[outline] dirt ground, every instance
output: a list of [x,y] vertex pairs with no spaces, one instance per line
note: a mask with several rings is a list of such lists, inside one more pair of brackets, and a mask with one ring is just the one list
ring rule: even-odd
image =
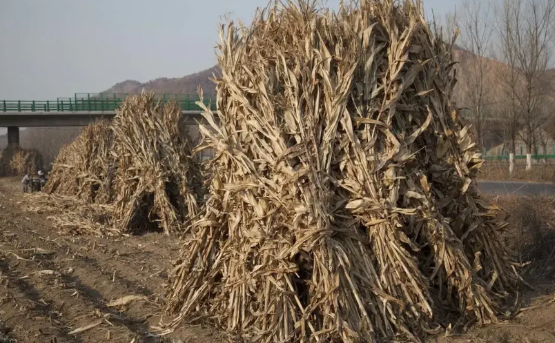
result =
[[[171,267],[171,260],[179,253],[179,244],[175,239],[159,234],[150,234],[109,240],[96,237],[59,235],[43,215],[22,211],[18,202],[22,201],[18,180],[0,178],[0,342],[54,342],[58,343],[75,342],[135,342],[224,342],[223,337],[213,329],[197,327],[186,327],[164,338],[156,337],[156,331],[150,327],[159,325],[161,307],[160,292]],[[125,305],[111,306],[110,302],[130,295],[142,297]],[[86,330],[87,326],[94,326]]]
[[[94,342],[184,342],[215,343],[227,341],[224,335],[214,328],[197,326],[185,327],[165,337],[157,337],[155,328],[159,323],[163,301],[161,293],[172,263],[179,251],[178,240],[159,234],[106,239],[96,237],[59,235],[45,215],[21,210],[22,198],[18,180],[0,177],[0,342],[48,342],[52,343],[79,342],[85,343]],[[555,201],[551,199],[526,199],[508,198],[493,198],[514,213],[506,243],[513,245],[517,242],[521,258],[533,261],[524,274],[535,290],[523,290],[524,309],[510,321],[481,328],[460,329],[429,339],[429,343],[495,342],[508,343],[519,342],[532,343],[555,342],[555,220]],[[137,297],[127,304],[110,303],[131,295]]]

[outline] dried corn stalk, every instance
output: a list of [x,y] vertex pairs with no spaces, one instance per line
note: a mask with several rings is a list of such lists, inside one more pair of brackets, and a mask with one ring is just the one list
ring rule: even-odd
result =
[[[146,230],[162,231],[167,234],[180,232],[184,223],[197,213],[197,198],[202,186],[199,168],[191,156],[192,149],[189,142],[186,129],[181,120],[181,109],[174,102],[163,106],[156,101],[153,94],[144,94],[128,97],[117,110],[117,114],[113,122],[101,121],[89,125],[75,141],[62,149],[55,163],[46,189],[47,193],[75,197],[87,210],[82,214],[65,209],[63,216],[57,219],[61,227],[75,233],[87,232],[94,234],[134,233]],[[49,198],[59,204],[68,203],[66,198]],[[95,223],[95,218],[102,218],[101,223]]]
[[100,236],[117,236],[122,235],[120,231],[114,228],[111,222],[111,215],[113,211],[113,205],[91,203],[81,199],[77,199],[73,196],[53,194],[46,195],[39,193],[29,193],[24,195],[25,201],[21,204],[25,210],[45,215],[61,233],[75,235],[90,234]]
[[72,143],[62,147],[53,165],[53,169],[49,176],[49,180],[44,190],[49,193],[72,196],[90,203],[108,203],[112,201],[111,185],[114,175],[114,162],[110,152],[113,147],[113,134],[108,120],[99,120],[84,128],[82,133]]
[[479,197],[474,179],[482,160],[466,128],[462,127],[449,102],[455,81],[450,47],[430,31],[419,1],[361,0],[358,6],[344,7],[335,16],[304,1],[275,5],[257,16],[250,28],[237,29],[231,24],[223,31],[218,60],[223,76],[217,80],[219,117],[205,107],[205,117],[211,128],[201,127],[205,147],[213,148],[217,154],[210,167],[212,178],[209,200],[199,217],[188,230],[169,286],[167,312],[173,319],[165,324],[169,330],[184,322],[208,319],[252,342],[371,342],[392,339],[418,340],[427,333],[436,332],[448,312],[481,323],[495,321],[502,308],[502,299],[514,292],[518,279],[510,257],[497,236],[504,224],[495,221],[496,210]]
[[27,173],[32,175],[37,173],[42,167],[42,157],[38,151],[32,150],[16,149],[12,157],[10,162],[10,166],[12,170],[16,175],[21,176]]
[[153,94],[144,94],[139,96],[129,96],[119,108],[113,126],[115,137],[114,155],[117,162],[116,181],[114,190],[116,195],[114,221],[116,226],[123,231],[131,231],[148,229],[145,225],[157,225],[166,235],[180,230],[182,224],[197,213],[197,196],[201,182],[199,168],[191,156],[192,148],[186,134],[186,128],[181,119],[182,115],[181,108],[175,102],[162,105],[156,101]]

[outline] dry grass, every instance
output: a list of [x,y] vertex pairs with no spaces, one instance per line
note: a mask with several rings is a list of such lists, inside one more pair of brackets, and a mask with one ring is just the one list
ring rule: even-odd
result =
[[504,313],[503,300],[514,292],[518,278],[512,261],[498,234],[506,224],[496,220],[498,209],[479,197],[474,179],[482,160],[466,128],[462,127],[449,102],[454,82],[450,47],[433,35],[423,17],[421,2],[361,1],[359,7],[344,7],[337,16],[303,2],[273,6],[256,17],[251,27],[238,29],[232,24],[223,29],[218,60],[223,76],[217,80],[219,118],[206,108],[204,115],[211,129],[201,126],[205,146],[215,149],[216,155],[210,166],[212,180],[208,202],[188,230],[167,291],[169,330],[185,322],[210,320],[250,342],[367,342],[408,339],[415,341],[430,332],[437,332],[450,313],[456,319],[486,323],[497,321],[497,314]]
[[[102,121],[90,124],[73,143],[63,148],[56,160],[45,191],[50,194],[63,196],[46,198],[41,203],[48,207],[55,203],[64,216],[52,217],[63,227],[71,228],[71,232],[86,232],[94,234],[137,233],[147,230],[174,234],[182,231],[183,226],[197,211],[197,196],[202,196],[199,167],[192,157],[186,128],[181,121],[181,109],[173,103],[162,106],[154,98],[153,94],[145,94],[128,97],[118,109],[113,123]],[[68,210],[68,197],[81,206],[90,205],[82,214],[77,206]],[[100,216],[104,219],[100,226],[93,219]]]
[[509,166],[508,162],[487,161],[483,168],[481,168],[478,178],[483,180],[500,181],[518,181],[541,182],[555,182],[555,164],[551,163],[550,164],[538,163],[533,164],[531,170],[527,171],[525,168],[525,164],[521,163],[515,164],[514,171],[512,175],[509,172]]

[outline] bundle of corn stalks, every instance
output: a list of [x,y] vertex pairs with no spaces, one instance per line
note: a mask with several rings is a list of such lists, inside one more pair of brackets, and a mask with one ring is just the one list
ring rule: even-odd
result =
[[112,199],[111,189],[114,173],[113,167],[114,163],[111,153],[113,146],[113,134],[108,120],[99,120],[84,128],[82,133],[72,143],[62,147],[53,165],[53,169],[49,176],[49,181],[45,188],[45,192],[63,195],[72,196],[90,203],[109,203]]
[[217,81],[218,115],[205,108],[204,115],[211,128],[201,127],[205,147],[214,148],[216,155],[211,164],[212,181],[207,204],[187,232],[167,293],[169,322],[161,323],[169,331],[184,322],[210,320],[231,332],[253,342],[372,342],[399,338],[417,341],[428,333],[437,332],[448,317],[486,323],[493,322],[504,309],[503,300],[514,292],[518,278],[512,260],[497,236],[506,224],[496,221],[497,209],[480,198],[474,178],[483,161],[466,128],[462,126],[449,101],[455,81],[451,52],[451,46],[430,31],[419,1],[360,0],[358,6],[342,7],[337,15],[318,9],[306,1],[276,5],[257,15],[251,27],[238,29],[231,24],[223,30],[218,60],[223,74]]
[[176,102],[162,105],[154,99],[153,95],[130,96],[122,103],[114,120],[113,129],[115,137],[114,158],[117,163],[116,180],[114,186],[115,201],[114,224],[122,231],[156,230],[156,226],[167,234],[181,230],[182,225],[197,213],[197,197],[200,193],[201,180],[199,167],[191,157],[192,148],[188,138],[186,127],[183,123],[181,109]]
[[15,175],[21,176],[25,174],[36,174],[42,167],[42,157],[37,150],[31,150],[17,149],[13,155],[10,162],[10,166],[12,171]]
[[[95,215],[81,218],[79,212],[64,216],[64,227],[72,228],[72,232],[88,232],[93,234],[114,233],[135,233],[147,230],[162,231],[167,234],[181,231],[184,223],[197,213],[197,197],[201,188],[200,169],[190,155],[192,150],[187,135],[187,131],[181,120],[181,110],[176,103],[161,105],[155,99],[153,94],[143,94],[126,98],[118,110],[113,123],[99,121],[85,128],[82,134],[71,144],[62,149],[56,161],[46,188],[47,193],[75,197],[84,204],[110,205],[91,208],[87,213]],[[92,224],[102,210],[103,225]],[[79,222],[79,231],[71,226]]]

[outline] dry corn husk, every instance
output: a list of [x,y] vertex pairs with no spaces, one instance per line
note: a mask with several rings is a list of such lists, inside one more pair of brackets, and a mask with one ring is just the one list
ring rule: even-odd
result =
[[25,173],[34,174],[43,167],[43,159],[41,154],[37,150],[31,149],[24,149],[14,146],[8,146],[5,150],[0,150],[0,177],[7,176],[23,176]]
[[204,139],[201,148],[214,148],[216,156],[209,166],[212,179],[207,204],[188,230],[167,291],[169,321],[163,323],[169,330],[185,322],[211,321],[251,342],[371,342],[406,339],[416,341],[428,333],[436,332],[447,318],[464,318],[482,323],[495,322],[503,307],[503,299],[514,292],[518,278],[509,254],[497,236],[504,224],[496,221],[496,209],[480,198],[474,178],[483,161],[466,127],[462,126],[449,101],[455,80],[450,46],[433,34],[424,18],[420,1],[361,0],[357,6],[343,7],[336,16],[305,1],[277,4],[258,14],[250,28],[237,28],[232,24],[222,29],[218,62],[223,74],[217,81],[219,114],[203,109],[208,126],[200,126]]

